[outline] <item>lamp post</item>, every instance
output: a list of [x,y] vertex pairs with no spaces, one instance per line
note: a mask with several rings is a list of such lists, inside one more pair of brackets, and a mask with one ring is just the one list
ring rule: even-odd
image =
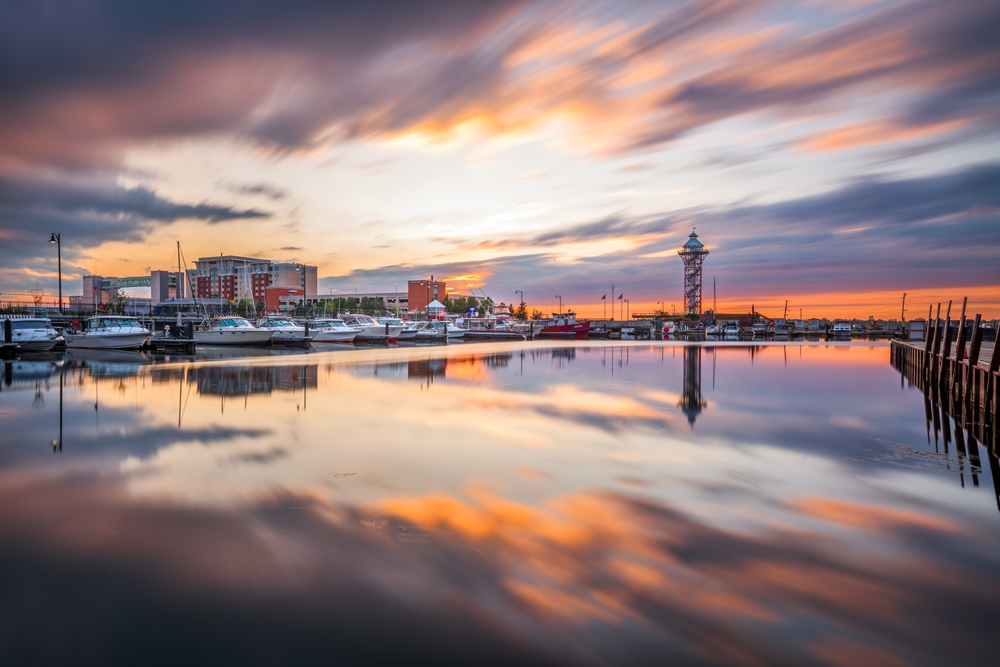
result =
[[562,299],[561,295],[555,295],[555,296],[559,301],[559,314],[562,314]]
[[660,309],[661,317],[664,313],[664,306],[662,301],[657,301],[657,302],[660,306]]
[[61,234],[57,233],[51,233],[50,241],[49,242],[57,245],[58,271],[58,283],[59,301],[58,310],[61,315],[62,311],[62,298],[61,275]]
[[[523,290],[515,290],[515,295],[519,295],[520,299],[519,306],[524,303],[524,295]],[[520,310],[516,311],[520,313]]]

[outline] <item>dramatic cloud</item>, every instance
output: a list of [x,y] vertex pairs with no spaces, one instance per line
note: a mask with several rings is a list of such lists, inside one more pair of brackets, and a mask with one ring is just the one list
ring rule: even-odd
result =
[[[726,286],[727,298],[752,298],[754,293],[805,294],[823,291],[835,280],[836,291],[867,291],[875,275],[884,289],[906,289],[906,285],[985,286],[1000,284],[1000,234],[1000,165],[986,164],[939,176],[892,180],[874,177],[854,182],[832,192],[770,205],[735,207],[725,211],[685,210],[662,216],[644,217],[618,216],[523,238],[481,242],[465,249],[472,250],[486,246],[505,254],[485,262],[463,262],[422,266],[393,266],[355,272],[326,284],[343,289],[359,281],[365,284],[399,281],[418,275],[455,276],[488,274],[492,292],[503,298],[517,289],[526,289],[537,303],[547,301],[550,293],[557,292],[577,303],[595,303],[613,282],[637,301],[654,303],[680,283],[680,261],[675,254],[693,225],[711,250],[704,269]],[[634,246],[629,250],[563,260],[560,249],[580,244],[616,241],[634,239]],[[464,293],[471,286],[459,277],[453,285]]]
[[[263,200],[276,207],[266,231],[280,243],[241,234],[242,252],[261,247],[308,248],[321,273],[413,277],[405,271],[376,270],[394,248],[405,248],[400,267],[453,266],[468,274],[503,276],[502,266],[531,268],[495,287],[547,289],[560,282],[595,287],[599,276],[655,270],[687,226],[699,224],[721,251],[710,260],[717,266],[745,267],[726,281],[774,290],[791,275],[799,288],[838,266],[884,290],[918,276],[900,256],[882,262],[891,235],[925,271],[918,283],[955,282],[931,247],[956,243],[930,211],[951,217],[975,247],[973,263],[994,244],[980,242],[995,221],[987,203],[959,209],[946,181],[928,191],[937,176],[991,160],[1000,137],[1000,10],[993,2],[898,0],[870,3],[680,0],[668,3],[537,0],[330,3],[311,0],[130,3],[102,0],[51,8],[41,3],[3,3],[0,50],[0,179],[30,183],[4,193],[4,238],[59,221],[93,249],[105,239],[148,240],[158,223],[187,218],[209,222],[262,217],[255,206]],[[498,223],[479,233],[482,210],[453,202],[467,195],[455,172],[498,198],[497,208],[547,197],[574,213],[539,214],[537,228]],[[165,191],[171,174],[183,200],[203,201],[211,190],[224,190],[239,205],[178,204],[152,193]],[[470,230],[463,243],[448,243],[446,257],[429,252],[443,228]],[[825,200],[808,194],[833,191],[857,174],[871,174],[868,188],[858,183]],[[114,180],[138,164],[150,169],[127,189]],[[863,252],[846,252],[860,228],[873,228]],[[982,191],[997,187],[995,172],[979,171]],[[342,235],[370,224],[382,227],[378,235]],[[562,232],[591,208],[591,224]],[[745,268],[767,261],[772,280]],[[29,264],[4,264],[5,282]],[[79,182],[112,184],[75,193]],[[418,189],[413,174],[430,177]],[[24,254],[8,245],[5,257]],[[911,181],[916,200],[902,190]]]

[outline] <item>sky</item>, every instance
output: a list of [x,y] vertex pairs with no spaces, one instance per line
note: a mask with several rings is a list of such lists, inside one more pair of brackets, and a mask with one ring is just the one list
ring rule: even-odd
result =
[[80,294],[82,274],[122,276],[175,267],[178,240],[188,261],[225,252],[316,264],[321,294],[391,290],[432,274],[460,294],[470,290],[510,303],[522,289],[529,306],[548,311],[557,300],[587,316],[602,315],[602,295],[625,294],[633,311],[682,308],[682,271],[676,252],[694,228],[706,246],[704,305],[724,311],[780,313],[787,299],[790,316],[898,317],[905,291],[908,319],[926,315],[929,304],[968,297],[970,312],[1000,316],[1000,3],[905,0],[724,0],[575,2],[518,0],[345,2],[300,0],[0,2],[0,271],[0,300],[57,290],[57,261],[49,233],[61,233],[64,295]]

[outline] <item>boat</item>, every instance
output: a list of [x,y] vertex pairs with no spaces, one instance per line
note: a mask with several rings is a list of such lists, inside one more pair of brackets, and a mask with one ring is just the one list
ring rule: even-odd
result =
[[354,342],[394,342],[404,327],[387,324],[381,324],[371,317],[363,314],[346,314],[341,318],[347,325],[358,330]]
[[389,323],[390,327],[402,327],[395,339],[398,341],[407,340],[412,340],[416,338],[417,329],[413,324],[405,322],[401,319],[393,317],[375,317],[376,321],[383,326]]
[[450,340],[456,340],[464,338],[468,331],[467,329],[457,326],[451,322],[445,321],[433,321],[429,323],[431,328],[439,334],[444,334]]
[[33,352],[48,351],[64,340],[53,326],[49,318],[8,316],[2,319],[10,319],[12,326],[12,342],[16,344],[19,352]]
[[67,348],[75,349],[81,348],[92,349],[136,349],[141,347],[147,342],[151,335],[150,331],[141,325],[137,319],[131,317],[117,316],[99,316],[86,319],[86,328],[82,332],[65,334]]
[[721,335],[723,332],[723,327],[720,325],[712,324],[706,326],[705,331],[706,335]]
[[444,331],[434,328],[431,322],[413,322],[414,327],[417,331],[413,340],[418,343],[446,343],[448,339],[447,335]]
[[211,345],[238,345],[242,346],[265,345],[274,335],[274,331],[266,329],[259,329],[243,318],[235,316],[213,318],[199,330],[194,332],[194,339],[198,344]]
[[266,316],[258,320],[256,328],[270,331],[274,334],[269,342],[275,345],[300,345],[307,346],[311,341],[313,337],[308,334],[305,327],[297,325],[287,318],[279,316]]
[[834,336],[850,337],[852,334],[852,327],[850,322],[843,320],[838,320],[834,322],[831,332]]
[[564,313],[553,313],[551,322],[540,330],[537,335],[541,337],[573,337],[580,336],[584,337],[588,335],[591,325],[591,321],[576,322],[576,312],[571,311]]
[[762,319],[755,322],[752,326],[752,331],[754,336],[761,337],[775,333],[773,327],[770,321]]
[[314,321],[311,327],[311,332],[314,331],[312,343],[346,343],[353,342],[358,332],[355,328],[347,326],[344,321],[338,318],[331,318],[327,319],[321,319]]
[[523,340],[528,337],[524,327],[518,327],[516,320],[496,318],[463,318],[462,323],[463,327],[467,329],[463,339],[468,340],[493,341],[508,340]]

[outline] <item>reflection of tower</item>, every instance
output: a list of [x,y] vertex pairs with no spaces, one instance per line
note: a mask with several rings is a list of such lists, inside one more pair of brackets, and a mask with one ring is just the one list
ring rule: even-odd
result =
[[688,314],[701,314],[702,279],[702,265],[705,257],[710,253],[698,239],[696,234],[693,230],[688,240],[678,252],[684,264],[684,303]]
[[683,395],[678,404],[686,415],[692,428],[697,417],[707,405],[701,394],[701,347],[696,345],[684,347],[683,390]]

